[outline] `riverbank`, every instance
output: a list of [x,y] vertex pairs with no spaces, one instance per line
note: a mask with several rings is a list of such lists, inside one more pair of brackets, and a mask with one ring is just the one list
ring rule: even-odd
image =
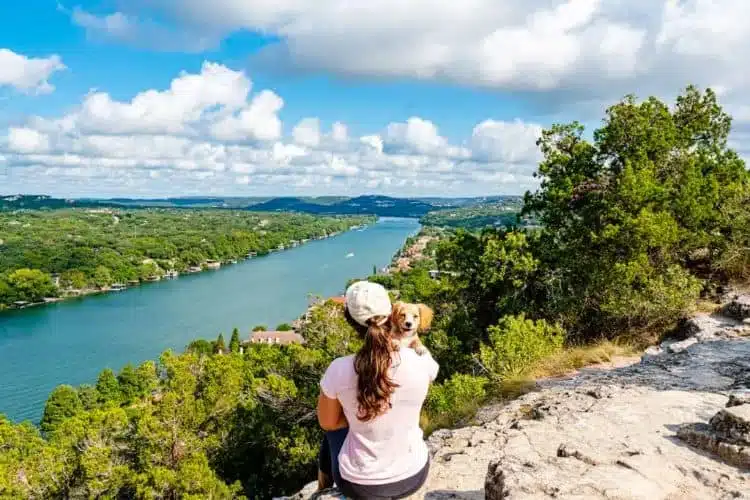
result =
[[[365,223],[350,226],[346,231],[337,231],[299,240],[288,240],[269,250],[257,252],[253,251],[242,255],[237,255],[222,261],[206,260],[195,266],[191,266],[179,271],[175,269],[163,270],[158,274],[141,279],[131,280],[126,283],[114,283],[110,285],[93,288],[87,288],[77,289],[73,288],[59,289],[60,276],[53,276],[54,283],[58,288],[60,295],[55,297],[45,297],[39,302],[17,301],[8,306],[0,307],[0,312],[25,309],[43,306],[73,299],[80,299],[90,296],[121,292],[130,288],[160,281],[164,279],[176,279],[185,274],[194,274],[217,270],[225,266],[236,264],[240,262],[269,255],[298,247],[314,241],[318,241],[335,237],[345,232],[363,230],[372,224]],[[152,259],[146,259],[150,262],[143,263],[153,263]]]

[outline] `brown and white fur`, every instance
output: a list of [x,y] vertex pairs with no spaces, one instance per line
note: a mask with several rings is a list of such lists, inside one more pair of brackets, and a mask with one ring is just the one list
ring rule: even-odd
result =
[[391,321],[394,344],[398,347],[412,347],[419,355],[423,355],[428,352],[426,347],[421,342],[418,333],[428,331],[431,325],[433,317],[433,311],[427,306],[423,304],[416,304],[400,302],[396,302],[393,306],[391,316]]

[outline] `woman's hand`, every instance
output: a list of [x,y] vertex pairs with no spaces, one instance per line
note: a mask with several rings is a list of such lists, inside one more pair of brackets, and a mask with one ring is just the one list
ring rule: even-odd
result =
[[322,429],[326,431],[332,431],[347,427],[348,427],[348,423],[344,414],[343,409],[338,399],[330,399],[322,393],[319,395],[317,413],[319,423]]

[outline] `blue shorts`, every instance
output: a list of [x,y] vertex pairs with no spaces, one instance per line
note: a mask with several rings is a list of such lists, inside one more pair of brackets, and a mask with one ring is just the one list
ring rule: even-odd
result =
[[342,479],[340,475],[338,456],[348,433],[348,427],[334,431],[327,432],[322,442],[319,457],[319,469],[325,474],[332,478],[339,489],[346,497],[358,500],[371,499],[375,500],[390,499],[398,499],[407,497],[420,489],[427,479],[429,468],[429,460],[419,472],[413,476],[393,483],[378,485],[359,485]]

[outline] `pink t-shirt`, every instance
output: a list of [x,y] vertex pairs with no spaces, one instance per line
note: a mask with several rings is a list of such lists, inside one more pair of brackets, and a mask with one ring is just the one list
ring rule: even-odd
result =
[[428,391],[429,383],[435,380],[439,367],[429,353],[421,356],[409,348],[403,348],[393,354],[391,373],[392,380],[398,385],[392,396],[392,408],[369,422],[363,422],[358,419],[357,384],[353,355],[335,359],[327,369],[320,383],[323,394],[330,398],[339,400],[349,424],[349,431],[339,455],[339,466],[342,479],[357,484],[366,485],[389,484],[415,475],[427,464],[428,450],[423,438],[423,433],[419,426],[420,411]]

